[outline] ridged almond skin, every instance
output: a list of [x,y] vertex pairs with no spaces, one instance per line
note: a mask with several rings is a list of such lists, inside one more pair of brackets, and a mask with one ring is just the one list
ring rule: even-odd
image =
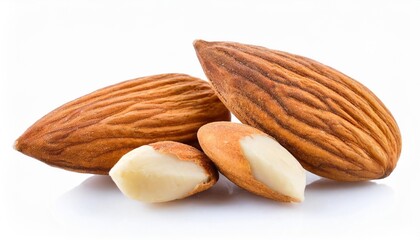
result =
[[184,144],[176,142],[170,141],[163,141],[150,144],[156,151],[166,154],[175,155],[179,160],[193,162],[198,165],[204,169],[208,176],[208,181],[204,183],[199,185],[191,192],[185,197],[190,196],[197,193],[208,189],[214,185],[218,181],[219,177],[218,172],[212,161],[202,152],[195,148],[191,146]]
[[230,42],[206,42],[198,39],[194,44],[199,59],[204,71],[221,100],[241,122],[255,127],[269,134],[297,158],[305,169],[323,177],[343,181],[358,181],[383,178],[389,175],[396,166],[401,150],[401,135],[396,122],[387,108],[371,91],[360,83],[340,72],[316,61],[300,56],[256,46]]
[[116,162],[127,152],[137,147],[155,142],[168,140],[197,145],[196,134],[200,126],[210,122],[230,119],[230,113],[219,100],[208,82],[183,74],[162,74],[125,81],[96,91],[68,103],[58,108],[46,115],[35,123],[21,136],[15,142],[15,149],[52,166],[58,167],[77,172],[99,174],[107,174]]
[[248,136],[256,134],[261,135],[270,136],[253,127],[243,124],[228,122],[212,122],[201,127],[198,131],[198,139],[201,147],[205,154],[214,162],[221,173],[234,183],[242,188],[255,194],[261,196],[280,202],[301,202],[298,200],[274,191],[259,181],[255,179],[252,173],[251,167],[242,150],[241,151],[240,140]]

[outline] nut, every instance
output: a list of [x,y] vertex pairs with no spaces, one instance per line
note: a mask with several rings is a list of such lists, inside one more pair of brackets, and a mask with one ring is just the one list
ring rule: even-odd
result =
[[284,52],[272,50],[261,47],[229,42],[207,42],[199,40],[194,43],[197,55],[206,74],[221,100],[241,122],[255,127],[272,136],[283,146],[294,155],[304,168],[316,174],[327,178],[344,181],[356,181],[383,178],[389,175],[396,166],[401,150],[401,136],[398,126],[390,112],[372,92],[363,85],[340,72],[313,60]]
[[205,190],[214,185],[218,179],[218,173],[209,159],[200,151],[190,146],[180,143],[168,141],[163,141],[139,147],[125,154],[115,165],[110,171],[109,174],[120,190],[128,197],[139,201],[148,202],[165,202],[183,198]]
[[101,174],[107,174],[116,162],[127,152],[142,145],[160,141],[169,140],[192,144],[197,144],[196,133],[200,126],[213,121],[230,119],[230,113],[218,99],[208,82],[183,74],[163,74],[130,80],[104,88],[70,102],[49,113],[34,124],[15,142],[15,149],[25,154],[40,160],[50,165],[78,172]]
[[290,153],[271,137],[257,129],[243,124],[224,122],[214,122],[205,125],[200,128],[198,132],[198,139],[201,147],[206,154],[216,165],[223,175],[239,186],[251,192],[264,197],[283,202],[301,202],[304,198],[304,191],[306,183],[305,171],[296,159]]

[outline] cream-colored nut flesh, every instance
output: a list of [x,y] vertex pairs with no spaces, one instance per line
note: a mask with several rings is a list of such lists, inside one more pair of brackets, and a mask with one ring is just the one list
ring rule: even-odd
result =
[[145,145],[131,151],[122,157],[110,171],[109,174],[120,190],[127,196],[133,199],[145,202],[165,202],[186,197],[192,192],[201,184],[205,183],[209,180],[209,176],[203,168],[194,162],[190,161],[185,161],[178,159],[175,155],[162,153],[156,150],[151,146]]
[[253,135],[245,137],[240,140],[240,146],[245,157],[249,162],[252,174],[256,179],[278,193],[291,197],[300,201],[304,201],[304,191],[306,183],[306,176],[303,168],[292,154],[291,154],[282,146],[272,138],[264,135]]

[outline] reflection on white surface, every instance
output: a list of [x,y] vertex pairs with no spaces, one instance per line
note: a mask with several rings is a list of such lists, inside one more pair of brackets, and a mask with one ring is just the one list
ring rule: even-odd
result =
[[[280,203],[251,194],[237,187],[222,176],[218,183],[211,189],[182,200],[157,204],[147,204],[134,201],[123,196],[108,176],[92,176],[56,200],[54,211],[56,219],[67,226],[71,226],[75,229],[94,232],[99,231],[103,234],[116,234],[118,229],[123,229],[128,234],[141,230],[146,234],[152,234],[156,232],[163,234],[169,234],[174,231],[191,231],[195,232],[206,231],[231,232],[236,228],[242,228],[244,232],[257,233],[259,228],[286,229],[290,231],[299,230],[300,226],[305,226],[306,231],[324,231],[322,224],[333,224],[334,228],[328,231],[340,231],[346,228],[339,223],[350,221],[356,226],[362,226],[392,211],[393,190],[386,185],[372,182],[352,183],[344,183],[321,179],[310,182],[306,189],[306,200],[301,204],[288,204]],[[312,222],[316,222],[314,229],[310,228]],[[210,224],[213,229],[207,229]]]
[[324,179],[320,179],[308,185],[306,191],[307,200],[304,205],[304,208],[307,214],[313,214],[322,213],[326,216],[338,218],[344,218],[350,215],[378,210],[383,212],[387,206],[393,201],[393,190],[385,184],[378,184],[374,182],[356,182],[354,183],[340,182]]

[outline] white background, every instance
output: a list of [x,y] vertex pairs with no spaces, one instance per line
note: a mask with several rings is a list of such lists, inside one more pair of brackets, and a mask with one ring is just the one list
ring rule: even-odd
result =
[[[420,1],[262,1],[108,1],[92,0],[54,1],[43,0],[39,1],[0,1],[0,230],[0,239],[116,239],[152,239],[165,237],[179,239],[208,239],[234,237],[261,239],[352,239],[359,237],[374,239],[420,239],[420,211],[419,180],[420,156],[418,148],[420,116],[419,111]],[[192,46],[192,41],[198,38],[209,40],[226,40],[258,45],[307,56],[331,66],[362,82],[380,97],[395,116],[403,135],[403,151],[397,167],[391,176],[383,180],[350,184],[338,183],[321,179],[309,174],[305,202],[301,204],[282,204],[251,195],[223,179],[213,189],[187,199],[166,204],[148,205],[130,200],[123,196],[108,177],[74,173],[50,167],[13,150],[13,142],[25,129],[45,114],[64,103],[102,87],[136,77],[169,72],[179,72],[205,78]]]

